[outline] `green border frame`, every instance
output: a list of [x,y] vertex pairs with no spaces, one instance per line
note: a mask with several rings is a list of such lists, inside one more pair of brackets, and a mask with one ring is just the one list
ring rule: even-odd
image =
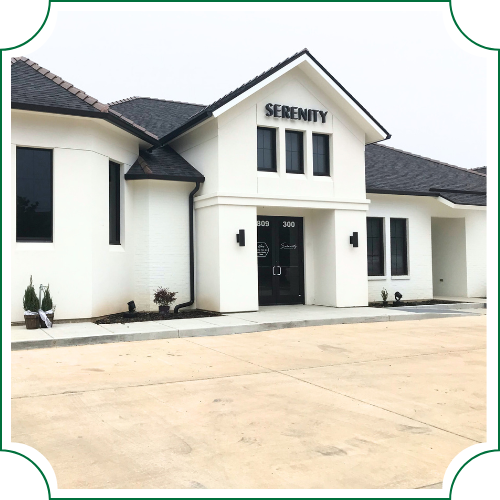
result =
[[[450,13],[453,21],[460,33],[469,41],[475,45],[486,50],[496,51],[499,59],[498,63],[498,83],[500,89],[500,48],[495,48],[487,47],[477,43],[466,35],[457,23],[452,6],[452,0],[315,0],[318,1],[336,3],[342,2],[363,3],[379,3],[380,1],[388,3],[449,3]],[[49,484],[47,479],[40,467],[32,460],[26,456],[18,452],[3,448],[3,430],[1,418],[3,414],[2,399],[3,394],[2,359],[3,354],[1,342],[0,344],[0,452],[10,453],[21,456],[30,462],[39,471],[43,478],[47,487],[48,495],[49,499],[55,498],[63,500],[71,500],[67,497],[52,497]],[[49,0],[48,5],[47,13],[42,24],[35,34],[24,42],[15,46],[7,48],[0,48],[0,55],[7,51],[15,49],[27,44],[37,36],[44,27],[48,19],[51,9],[51,3],[102,3],[106,2],[121,3],[141,3],[141,0]],[[451,499],[454,486],[458,476],[463,469],[467,465],[476,458],[483,455],[500,451],[500,432],[499,434],[495,449],[482,452],[474,456],[465,462],[457,472],[452,482],[448,498]],[[2,133],[2,101],[0,98],[0,137]],[[168,3],[169,0],[145,0],[149,3]],[[2,74],[3,68],[0,63],[0,96],[2,92]],[[440,500],[447,497],[420,497],[426,500]],[[2,168],[2,143],[0,140],[0,168]],[[115,497],[104,497],[109,500],[117,500],[127,497],[113,496]],[[498,404],[498,411],[497,415],[500,420],[500,395],[499,393]],[[500,388],[500,373],[497,366],[497,377],[499,377],[498,384]],[[408,497],[391,497],[395,500],[402,500]],[[147,497],[147,490],[145,490],[145,496],[139,498],[160,498],[158,497]],[[247,2],[258,2],[266,0],[244,0]],[[367,500],[375,497],[356,497]],[[500,346],[497,355],[497,360],[500,359]],[[91,499],[100,497],[78,497],[83,499],[86,498]],[[500,104],[500,93],[498,88],[497,91]],[[498,128],[500,133],[500,112]],[[201,0],[196,3],[204,3],[205,0]],[[0,231],[2,228],[2,224],[0,220]],[[173,498],[170,495],[163,498]],[[291,0],[294,1],[304,1],[302,0]],[[341,497],[335,497],[341,499]]]

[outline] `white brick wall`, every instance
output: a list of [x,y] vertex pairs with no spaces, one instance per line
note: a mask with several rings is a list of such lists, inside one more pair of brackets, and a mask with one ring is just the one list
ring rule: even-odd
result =
[[190,297],[189,283],[189,193],[194,187],[194,183],[151,180],[132,181],[134,192],[134,263],[133,267],[134,281],[134,298],[138,310],[156,310],[158,306],[153,303],[154,290],[160,285],[178,293],[176,303],[188,301]]

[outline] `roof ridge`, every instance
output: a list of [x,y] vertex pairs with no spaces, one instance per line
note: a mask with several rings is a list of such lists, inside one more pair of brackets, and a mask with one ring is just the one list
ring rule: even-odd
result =
[[486,164],[485,166],[475,167],[471,168],[470,170],[477,174],[482,175],[486,177],[487,177],[487,174],[485,173],[480,172],[476,172],[476,170],[484,169],[488,169],[487,168]]
[[72,84],[66,81],[57,75],[42,67],[35,62],[23,56],[11,58],[11,66],[19,61],[23,62],[30,67],[53,82],[85,102],[99,111],[103,113],[111,113],[117,116],[122,120],[128,123],[158,141],[159,138],[139,125],[113,110],[109,109],[109,105],[100,102]]
[[203,104],[200,104],[182,101],[173,100],[158,98],[138,96],[131,96],[133,97],[126,98],[108,103],[109,107],[110,106],[138,99],[146,99],[167,102],[185,104],[206,108],[207,106]]
[[472,169],[469,169],[450,164],[442,161],[423,156],[403,150],[399,149],[384,144],[380,144],[370,144],[374,146],[383,147],[389,149],[418,158],[426,160],[449,167],[461,170],[472,174],[481,176],[486,177],[486,175],[478,172],[473,172]]

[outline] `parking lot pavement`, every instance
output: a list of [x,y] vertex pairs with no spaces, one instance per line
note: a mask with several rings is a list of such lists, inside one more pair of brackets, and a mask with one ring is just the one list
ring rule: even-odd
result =
[[439,487],[446,469],[455,455],[486,437],[486,317],[482,315],[414,321],[320,326],[212,337],[181,338],[12,352],[12,440],[34,447],[47,458],[55,470],[59,488],[414,488]]

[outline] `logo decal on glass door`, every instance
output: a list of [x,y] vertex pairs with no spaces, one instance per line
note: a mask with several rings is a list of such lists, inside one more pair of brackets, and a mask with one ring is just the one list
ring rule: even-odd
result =
[[285,242],[282,242],[280,246],[280,249],[285,250],[295,250],[297,249],[297,245],[295,244],[291,245]]
[[257,256],[260,257],[267,257],[268,253],[269,253],[269,249],[268,245],[264,242],[257,242]]

